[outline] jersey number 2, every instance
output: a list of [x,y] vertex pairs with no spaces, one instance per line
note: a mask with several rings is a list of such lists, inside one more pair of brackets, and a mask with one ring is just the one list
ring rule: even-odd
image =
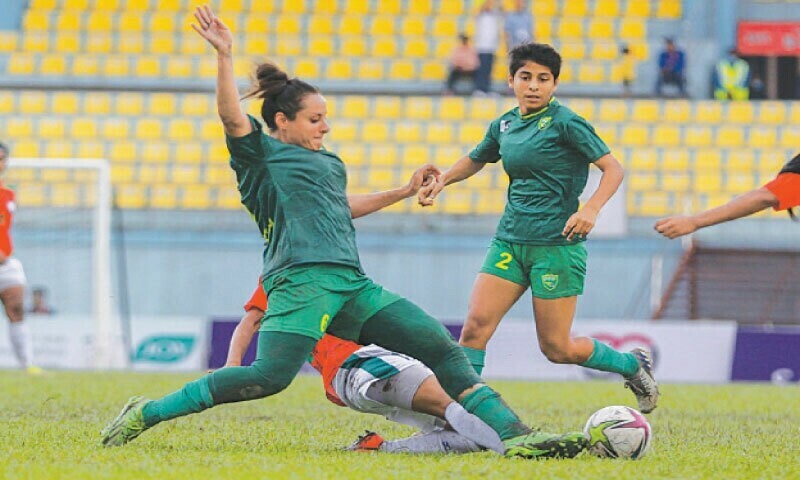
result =
[[504,270],[508,270],[508,265],[513,259],[512,255],[510,253],[506,252],[502,252],[500,255],[502,259],[494,265],[498,268]]

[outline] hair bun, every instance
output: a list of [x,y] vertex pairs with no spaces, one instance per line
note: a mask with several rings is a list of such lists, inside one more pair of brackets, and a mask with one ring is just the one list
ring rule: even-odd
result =
[[255,87],[253,92],[249,96],[256,96],[263,99],[273,98],[279,95],[286,87],[290,81],[288,75],[278,67],[271,63],[264,63],[258,66],[255,76]]

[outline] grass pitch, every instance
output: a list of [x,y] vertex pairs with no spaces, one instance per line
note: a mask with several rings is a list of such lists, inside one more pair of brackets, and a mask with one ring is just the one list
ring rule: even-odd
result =
[[[653,448],[645,459],[634,461],[601,459],[585,456],[569,460],[526,461],[505,459],[490,452],[465,455],[397,455],[340,451],[366,429],[376,430],[389,439],[412,434],[411,430],[373,415],[358,414],[326,402],[318,376],[300,376],[288,390],[272,398],[218,407],[205,412],[158,425],[124,448],[99,448],[99,430],[114,417],[131,394],[159,397],[176,389],[197,375],[69,372],[51,372],[39,378],[16,372],[0,370],[0,478],[77,478],[155,478],[160,480],[190,478],[314,478],[381,479],[474,478],[609,479],[798,478],[797,454],[800,449],[800,396],[799,385],[779,386],[747,384],[719,386],[663,385],[661,406],[648,417],[654,430]],[[492,382],[527,423],[555,431],[580,429],[590,414],[603,406],[616,404],[635,405],[635,399],[619,382],[561,383]]]

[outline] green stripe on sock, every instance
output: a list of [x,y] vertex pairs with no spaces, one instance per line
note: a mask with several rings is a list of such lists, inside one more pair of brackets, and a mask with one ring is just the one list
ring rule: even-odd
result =
[[462,346],[462,348],[474,370],[480,376],[485,365],[485,357],[486,353],[485,350],[480,350],[465,346]]
[[634,355],[628,352],[622,353],[605,344],[593,338],[594,348],[592,353],[588,359],[581,365],[585,367],[603,371],[618,373],[626,377],[632,376],[638,371],[639,365]]

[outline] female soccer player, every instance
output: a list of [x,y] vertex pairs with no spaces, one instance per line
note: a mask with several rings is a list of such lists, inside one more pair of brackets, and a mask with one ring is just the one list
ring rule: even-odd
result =
[[[13,350],[21,367],[31,374],[36,375],[42,373],[41,369],[33,364],[33,351],[31,337],[28,326],[24,321],[24,309],[23,304],[26,279],[21,262],[17,259],[12,257],[13,245],[11,234],[12,221],[15,210],[15,193],[0,181],[0,298],[9,321],[9,335]],[[0,142],[0,175],[4,174],[7,167],[9,148]]]
[[734,198],[726,204],[697,214],[686,216],[674,216],[659,220],[655,225],[655,230],[667,237],[673,239],[694,232],[699,229],[747,216],[771,207],[776,211],[787,210],[792,218],[797,220],[791,208],[800,206],[800,155],[796,155],[781,169],[776,178],[761,187]]
[[[583,290],[587,256],[583,243],[593,227],[599,211],[615,192],[623,179],[623,169],[589,123],[553,98],[561,67],[561,56],[549,45],[530,43],[511,49],[509,85],[514,91],[519,105],[492,122],[482,142],[437,179],[418,193],[420,205],[429,206],[445,186],[465,179],[502,158],[503,167],[510,179],[506,208],[473,289],[460,342],[479,374],[483,366],[486,345],[503,317],[529,286],[533,294],[533,305],[539,345],[545,356],[552,362],[573,364],[622,374],[638,399],[640,410],[650,413],[656,406],[658,391],[651,374],[652,363],[649,353],[640,348],[624,354],[595,339],[570,336],[578,296]],[[580,210],[579,197],[585,186],[591,162],[603,172],[599,187]]]
[[258,121],[242,112],[233,71],[231,31],[205,6],[194,12],[199,25],[191,26],[218,51],[217,104],[243,203],[258,225],[265,241],[263,287],[271,302],[260,332],[257,359],[251,366],[223,368],[185,385],[182,389],[155,401],[133,396],[116,419],[101,432],[104,446],[123,445],[158,423],[222,404],[266,397],[278,393],[288,386],[319,339],[327,332],[361,344],[374,344],[418,359],[433,371],[446,393],[496,431],[506,447],[505,455],[526,457],[575,456],[586,448],[587,441],[580,432],[558,435],[531,430],[474,372],[464,354],[440,323],[407,300],[376,285],[362,271],[356,248],[352,219],[370,213],[416,193],[428,175],[438,173],[429,165],[418,170],[407,187],[396,191],[347,197],[345,190],[347,173],[339,157],[323,148],[323,139],[329,130],[325,100],[318,90],[304,81],[289,77],[272,64],[261,64],[257,69],[257,87],[250,95],[264,99],[260,113],[270,132],[266,135]]
[[[351,450],[380,450],[390,452],[419,453],[466,453],[479,451],[487,448],[502,454],[505,449],[497,433],[477,417],[469,413],[445,393],[432,371],[416,359],[374,345],[362,346],[326,333],[313,348],[309,362],[322,376],[326,397],[334,404],[348,407],[358,412],[382,415],[389,420],[418,428],[423,433],[399,440],[385,440],[373,432],[369,432],[351,446]],[[260,282],[244,307],[245,313],[232,335],[225,367],[240,366],[248,346],[261,325],[261,321],[267,309],[267,297]]]

